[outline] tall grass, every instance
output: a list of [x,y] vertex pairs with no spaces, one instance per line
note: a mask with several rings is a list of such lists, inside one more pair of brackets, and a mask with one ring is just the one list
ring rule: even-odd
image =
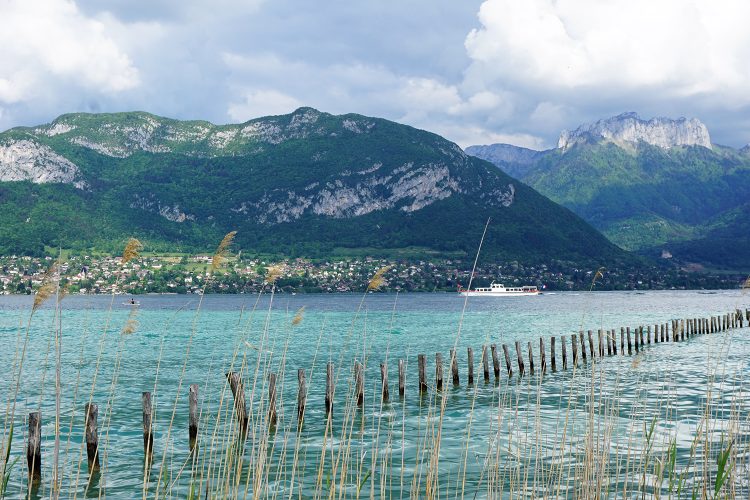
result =
[[[231,347],[203,367],[202,380],[186,380],[195,338],[200,338],[203,294],[192,312],[193,318],[179,357],[169,356],[177,382],[167,387],[159,381],[174,318],[159,328],[157,362],[143,378],[154,381],[154,459],[127,465],[110,461],[110,452],[128,432],[138,435],[127,443],[140,445],[140,420],[125,421],[117,413],[130,342],[137,341],[147,324],[136,306],[123,318],[113,310],[114,295],[99,338],[93,373],[82,371],[87,332],[80,338],[79,364],[61,364],[62,312],[55,312],[55,365],[76,382],[56,407],[54,460],[43,460],[45,476],[51,462],[55,472],[36,490],[16,463],[23,450],[23,419],[15,417],[17,402],[27,409],[21,381],[34,317],[45,300],[54,294],[55,275],[41,286],[24,326],[18,330],[3,423],[1,497],[43,496],[108,496],[108,477],[121,477],[126,466],[130,477],[142,477],[129,493],[147,498],[228,498],[493,497],[577,497],[731,498],[750,494],[748,466],[750,427],[742,366],[735,351],[742,352],[747,329],[694,338],[685,343],[650,346],[635,356],[597,357],[552,373],[548,358],[546,372],[537,364],[535,373],[504,375],[486,385],[481,374],[482,358],[476,356],[474,386],[467,386],[461,333],[465,306],[454,335],[443,344],[454,349],[461,362],[461,386],[451,386],[449,355],[443,389],[434,385],[434,363],[429,363],[429,389],[421,396],[409,362],[420,345],[373,350],[374,327],[367,304],[370,293],[387,286],[389,268],[375,272],[338,344],[326,347],[327,325],[324,317],[315,345],[301,345],[295,336],[310,314],[304,309],[278,312],[275,281],[285,270],[270,268],[263,289],[225,335]],[[101,477],[87,474],[81,430],[86,423],[77,396],[88,389],[88,403],[105,394],[100,429]],[[199,431],[196,448],[189,450],[186,429],[176,428],[186,421],[188,383],[200,382]],[[239,372],[244,384],[249,419],[244,429],[237,420],[235,404],[225,373]],[[336,363],[334,411],[325,417],[320,392],[328,360]],[[309,397],[302,421],[297,418],[296,368],[305,368]],[[653,367],[690,363],[698,385],[687,385],[672,372]],[[235,234],[229,233],[218,246],[210,270],[220,273]],[[399,355],[407,362],[406,398],[399,400],[395,366]],[[365,366],[365,399],[358,405],[353,361]],[[390,400],[383,402],[379,363],[389,366]],[[276,422],[270,420],[269,376],[276,374]],[[307,349],[308,366],[290,366],[290,349]],[[123,260],[139,258],[137,245],[124,252]],[[392,329],[400,300],[395,295],[390,323]],[[122,319],[118,336],[109,335],[112,323]],[[99,388],[99,376],[109,376],[103,395]],[[486,331],[484,344],[494,341],[497,331]],[[67,429],[60,424],[66,412],[71,416]],[[261,297],[267,296],[267,308],[260,309]],[[54,394],[62,394],[58,377]]]

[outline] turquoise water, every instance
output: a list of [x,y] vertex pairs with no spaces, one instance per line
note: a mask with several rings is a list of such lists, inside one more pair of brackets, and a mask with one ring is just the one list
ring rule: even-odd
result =
[[[220,398],[226,392],[224,378],[237,351],[247,360],[246,395],[255,408],[265,403],[266,378],[252,376],[258,363],[279,375],[278,404],[279,424],[267,442],[270,474],[259,496],[320,495],[332,481],[319,459],[324,448],[334,450],[343,432],[351,435],[349,446],[360,471],[344,480],[343,495],[424,494],[430,468],[425,449],[434,449],[434,408],[445,400],[436,483],[440,495],[503,496],[510,492],[572,494],[580,487],[587,438],[595,424],[608,429],[596,438],[596,449],[606,448],[608,489],[634,491],[644,480],[635,474],[634,451],[644,447],[644,426],[654,425],[655,450],[665,450],[674,439],[680,463],[687,467],[701,417],[709,411],[712,433],[708,436],[714,455],[729,436],[746,455],[747,405],[739,395],[750,369],[750,345],[747,328],[717,335],[695,337],[685,342],[650,346],[637,357],[613,357],[572,370],[508,379],[503,366],[500,379],[485,385],[481,372],[481,345],[508,343],[515,364],[514,342],[532,342],[538,368],[539,338],[564,335],[579,331],[652,325],[676,318],[707,317],[750,306],[750,297],[735,291],[708,293],[690,291],[567,293],[515,298],[470,298],[467,303],[455,294],[413,294],[228,296],[170,296],[140,296],[134,334],[120,335],[132,311],[123,297],[67,297],[61,302],[62,362],[61,441],[62,496],[139,497],[143,490],[142,391],[154,391],[156,404],[154,424],[156,463],[165,455],[169,496],[185,498],[190,487],[189,473],[179,472],[189,460],[187,430],[187,385],[200,384],[201,451],[230,446],[213,440],[216,414],[231,407]],[[55,404],[54,369],[55,312],[48,303],[33,318],[16,402],[12,456],[23,456],[27,413],[42,409],[42,483],[35,495],[48,496],[52,472]],[[15,391],[17,350],[22,347],[31,305],[30,297],[0,297],[0,365],[3,369],[0,402],[10,402]],[[83,406],[90,399],[99,405],[102,474],[89,485],[82,442]],[[443,353],[446,388],[418,396],[416,354],[426,353],[428,380],[434,384],[435,352]],[[365,362],[365,405],[347,421],[346,398],[354,358]],[[325,364],[330,360],[338,367],[332,442],[326,432],[324,404]],[[302,432],[296,428],[297,368],[305,368],[309,392]],[[27,490],[25,458],[18,460],[8,484],[8,497],[22,497]],[[380,362],[387,362],[392,402],[381,406]],[[455,389],[450,382],[448,350],[456,344],[461,382]],[[406,397],[400,401],[396,386],[398,358],[407,362]],[[737,491],[745,491],[749,474],[740,453],[734,479]],[[466,384],[466,346],[474,348],[476,385]],[[300,469],[291,477],[289,464],[296,449],[300,451]],[[303,321],[293,326],[292,317],[304,306]],[[160,476],[152,471],[150,497]],[[556,364],[561,367],[559,339]],[[241,494],[248,476],[243,472]]]

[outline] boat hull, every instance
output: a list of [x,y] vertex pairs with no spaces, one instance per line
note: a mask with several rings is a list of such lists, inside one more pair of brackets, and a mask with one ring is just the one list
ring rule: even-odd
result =
[[508,291],[500,292],[488,292],[466,291],[462,291],[458,294],[462,296],[483,297],[506,297],[527,296],[531,296],[540,295],[541,292],[537,291],[523,292],[506,292]]

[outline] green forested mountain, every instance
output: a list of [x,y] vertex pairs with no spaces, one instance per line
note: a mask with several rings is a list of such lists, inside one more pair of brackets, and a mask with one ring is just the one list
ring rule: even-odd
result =
[[354,114],[335,116],[303,107],[289,115],[261,118],[241,124],[216,126],[206,122],[170,120],[145,113],[69,114],[40,127],[16,128],[0,134],[0,253],[41,253],[45,247],[117,249],[128,235],[144,239],[152,248],[191,251],[211,250],[228,230],[238,230],[236,242],[248,251],[312,257],[346,253],[473,255],[488,216],[493,219],[483,250],[485,257],[530,260],[557,259],[602,263],[632,258],[610,243],[580,218],[482,160],[464,154],[458,146],[434,134],[388,121]]
[[[750,197],[750,156],[747,151],[709,144],[706,130],[691,139],[684,129],[664,130],[653,124],[637,119],[635,131],[622,124],[620,115],[604,125],[598,122],[581,131],[562,134],[559,148],[537,153],[533,160],[510,168],[498,162],[500,168],[517,174],[521,180],[557,202],[569,208],[599,229],[613,242],[624,248],[658,256],[665,250],[679,260],[735,269],[750,269],[750,248],[748,244],[748,201]],[[489,160],[490,145],[483,150],[472,147],[466,151]],[[679,137],[683,143],[669,143]]]

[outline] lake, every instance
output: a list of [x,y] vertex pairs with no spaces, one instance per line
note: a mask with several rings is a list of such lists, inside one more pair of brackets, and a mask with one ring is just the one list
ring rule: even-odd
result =
[[[750,343],[747,328],[647,346],[636,356],[618,355],[561,370],[560,337],[581,331],[662,324],[672,319],[708,317],[750,307],[750,296],[739,291],[661,291],[637,292],[550,293],[535,297],[461,298],[456,293],[336,295],[139,296],[134,310],[123,296],[71,296],[61,301],[61,451],[62,497],[106,496],[129,499],[144,494],[141,396],[145,390],[154,393],[154,466],[148,475],[147,496],[186,497],[207,490],[218,496],[323,497],[335,491],[345,496],[535,496],[589,496],[595,491],[620,496],[706,488],[713,492],[718,477],[716,460],[727,448],[733,472],[724,487],[734,494],[748,494],[748,406],[744,383],[750,372]],[[19,357],[26,335],[32,297],[4,296],[0,298],[0,365],[3,369],[0,402],[4,402],[4,444],[14,412],[11,458],[24,455],[28,412],[42,410],[42,482],[34,496],[48,496],[53,466],[55,399],[55,312],[52,299],[36,312],[28,330],[28,343],[13,412]],[[85,402],[98,403],[102,473],[89,481],[83,435]],[[223,375],[231,369],[242,372],[252,423],[246,440],[239,439],[232,415],[232,397]],[[509,379],[501,356],[501,378],[484,383],[481,370],[482,345],[508,344],[515,369]],[[188,384],[199,384],[200,429],[197,454],[190,455],[187,436]],[[21,457],[10,475],[7,497],[23,497],[27,490],[26,461]],[[514,341],[520,341],[527,365],[527,341],[533,344],[537,373],[518,377]],[[539,337],[544,337],[548,364],[551,335],[557,337],[557,373],[539,371]],[[337,383],[331,422],[326,419],[324,401],[327,362],[334,362]],[[304,368],[308,390],[304,426],[297,428],[297,368]],[[267,430],[268,374],[277,373],[277,426]],[[356,359],[365,363],[363,407],[353,403],[352,363]],[[419,396],[417,354],[426,354],[429,390]],[[381,402],[380,362],[388,364],[390,402]],[[406,397],[397,396],[397,360],[406,362]],[[443,356],[445,384],[441,391],[434,387],[436,352]],[[452,386],[449,350],[456,345],[460,384]],[[467,385],[467,346],[474,349],[475,385]]]

